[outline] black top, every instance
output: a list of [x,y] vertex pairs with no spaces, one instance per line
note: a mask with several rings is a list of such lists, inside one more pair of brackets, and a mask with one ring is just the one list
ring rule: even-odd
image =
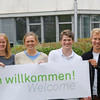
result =
[[[97,68],[97,94],[100,98],[100,53],[99,56],[97,64],[98,64],[96,70]],[[93,94],[93,88],[94,80],[95,68],[89,63],[90,74],[90,78],[91,90],[92,96]],[[93,59],[93,53],[92,55],[93,49],[93,47],[91,50],[82,55],[82,59],[85,60]]]
[[11,57],[7,59],[4,58],[4,56],[0,56],[0,62],[4,63],[6,65],[14,65],[15,63],[14,59],[14,55],[11,55]]

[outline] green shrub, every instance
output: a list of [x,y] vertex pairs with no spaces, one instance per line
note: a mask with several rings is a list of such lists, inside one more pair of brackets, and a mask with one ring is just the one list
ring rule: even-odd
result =
[[[37,51],[43,52],[47,54],[48,55],[51,50],[53,50],[57,49],[61,47],[61,45],[58,41],[58,44],[57,42],[54,42],[50,43],[46,43],[38,44],[36,47]],[[15,54],[20,52],[26,50],[25,46],[23,45],[17,45],[11,48],[12,55],[13,54]]]
[[11,48],[12,55],[13,54],[15,54],[20,52],[26,50],[25,46],[23,45],[17,45]]
[[93,45],[89,42],[86,42],[82,41],[84,42],[79,42],[75,43],[72,45],[72,49],[79,55],[81,55],[86,52],[90,50],[92,46]]
[[81,55],[86,52],[90,50],[92,46],[90,38],[81,38],[83,39],[78,39],[78,42],[74,42],[73,46],[72,47],[75,52],[79,55]]
[[[74,42],[72,46],[72,49],[79,55],[81,55],[86,52],[90,50],[92,46],[90,39],[91,38],[87,38],[85,39],[78,39],[78,42]],[[44,43],[37,45],[36,49],[41,52],[43,52],[47,54],[48,55],[51,50],[53,50],[61,48],[61,46],[60,42],[52,42],[50,43]],[[11,48],[12,54],[15,54],[22,51],[26,50],[25,46],[23,45],[16,45],[15,47]]]
[[61,46],[62,45],[58,42],[54,42],[50,43],[45,43],[37,45],[36,49],[39,51],[46,53],[48,55],[51,50],[59,49]]

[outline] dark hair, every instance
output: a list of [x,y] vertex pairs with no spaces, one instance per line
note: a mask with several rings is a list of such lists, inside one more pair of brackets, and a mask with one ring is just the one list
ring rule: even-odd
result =
[[60,35],[61,41],[64,35],[65,35],[69,37],[70,39],[71,37],[73,41],[74,39],[74,35],[72,31],[68,29],[64,30],[63,30]]

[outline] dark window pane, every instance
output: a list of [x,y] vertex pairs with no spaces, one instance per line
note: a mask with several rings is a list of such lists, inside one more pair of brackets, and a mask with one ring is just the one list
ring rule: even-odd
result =
[[93,28],[97,28],[100,27],[100,24],[98,23],[92,23],[91,25],[93,30]]
[[90,37],[90,17],[88,16],[82,16],[81,19],[81,37],[84,38]]
[[41,22],[40,17],[29,17],[29,23],[40,23]]
[[48,17],[44,17],[44,38],[45,42],[55,42],[56,40],[56,29],[55,20],[55,16],[46,16]]
[[63,16],[58,16],[59,22],[71,22],[71,15],[61,15]]
[[80,38],[80,15],[78,15],[78,19],[77,17],[78,23],[77,23],[78,25],[77,30],[78,28],[77,32],[78,30],[78,36],[76,37]]
[[73,30],[71,28],[71,24],[60,24],[59,27],[59,32],[64,31],[62,30],[68,29]]
[[100,20],[99,16],[92,16],[91,21],[100,21]]
[[26,18],[16,18],[16,33],[17,41],[18,43],[22,43],[23,38],[26,32]]
[[66,30],[64,29],[68,29],[72,30],[72,25],[70,24],[60,24],[59,27],[59,38],[60,36],[61,31]]
[[39,25],[30,25],[30,31],[35,32],[33,33],[37,34],[39,40],[41,43],[41,26]]

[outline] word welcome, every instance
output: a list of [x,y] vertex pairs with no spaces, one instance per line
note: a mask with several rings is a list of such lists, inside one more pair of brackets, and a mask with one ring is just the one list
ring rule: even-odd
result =
[[32,84],[28,84],[28,88],[29,92],[45,92],[50,91],[48,92],[55,91],[64,91],[68,90],[66,91],[71,90],[75,90],[76,86],[76,83],[63,83],[49,84],[51,83],[48,84],[46,83],[42,85],[38,83],[34,84],[33,82]]

